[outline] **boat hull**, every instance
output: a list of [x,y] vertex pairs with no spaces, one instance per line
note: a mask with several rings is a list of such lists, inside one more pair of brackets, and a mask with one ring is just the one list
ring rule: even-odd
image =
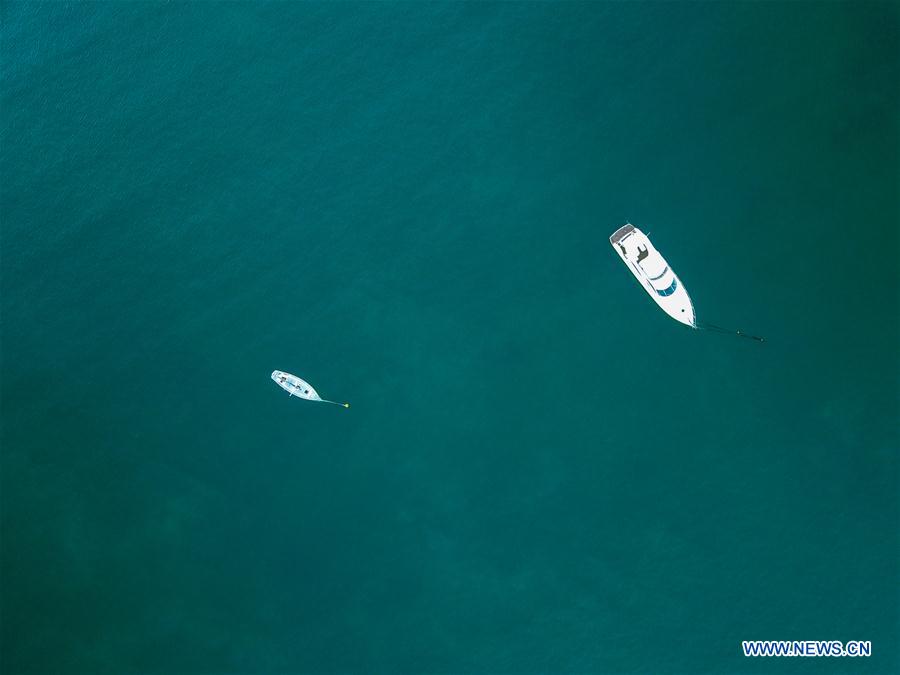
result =
[[680,279],[642,231],[630,224],[626,224],[611,235],[610,242],[613,248],[647,293],[660,308],[673,319],[692,328],[696,328],[696,316],[691,299]]
[[271,373],[271,379],[283,389],[293,396],[299,397],[307,400],[318,401],[322,400],[313,387],[304,380],[292,374],[277,370]]

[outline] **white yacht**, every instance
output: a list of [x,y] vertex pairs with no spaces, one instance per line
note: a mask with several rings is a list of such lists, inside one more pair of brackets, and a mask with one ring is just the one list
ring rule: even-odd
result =
[[346,408],[350,407],[348,403],[340,403],[323,399],[319,395],[313,387],[306,381],[292,374],[278,370],[274,370],[271,375],[271,379],[283,389],[293,396],[312,401],[323,402],[341,406]]
[[613,248],[642,286],[661,309],[674,319],[693,328],[697,328],[695,312],[690,298],[680,279],[642,231],[630,224],[626,224],[611,234],[610,242]]

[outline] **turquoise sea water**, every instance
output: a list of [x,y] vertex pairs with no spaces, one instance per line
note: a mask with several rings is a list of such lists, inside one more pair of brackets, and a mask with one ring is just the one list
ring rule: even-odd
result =
[[[585,4],[2,3],[1,213],[2,459],[0,666],[4,672],[359,672],[887,673],[899,670],[898,259],[900,120],[897,3]],[[703,319],[766,335],[765,344],[686,330],[660,313],[621,264],[606,238],[627,219],[644,229],[677,270]],[[744,659],[743,639],[872,640],[871,659]],[[350,411],[291,400],[268,379],[276,367],[308,378],[325,397],[351,401]]]

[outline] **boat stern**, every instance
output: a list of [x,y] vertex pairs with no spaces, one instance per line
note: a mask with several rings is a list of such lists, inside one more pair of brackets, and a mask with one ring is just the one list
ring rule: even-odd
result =
[[615,231],[610,237],[610,241],[611,245],[616,246],[622,240],[634,232],[636,228],[632,225],[627,223]]

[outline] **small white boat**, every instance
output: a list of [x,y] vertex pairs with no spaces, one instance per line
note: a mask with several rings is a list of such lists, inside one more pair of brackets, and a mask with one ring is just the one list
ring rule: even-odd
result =
[[698,328],[693,304],[684,286],[666,261],[642,231],[630,224],[626,224],[614,232],[610,238],[610,243],[619,256],[655,302],[664,312],[677,321],[693,328]]
[[350,408],[349,403],[340,403],[321,398],[314,388],[306,381],[292,374],[278,370],[274,370],[271,375],[272,380],[292,396],[312,401],[323,402]]

